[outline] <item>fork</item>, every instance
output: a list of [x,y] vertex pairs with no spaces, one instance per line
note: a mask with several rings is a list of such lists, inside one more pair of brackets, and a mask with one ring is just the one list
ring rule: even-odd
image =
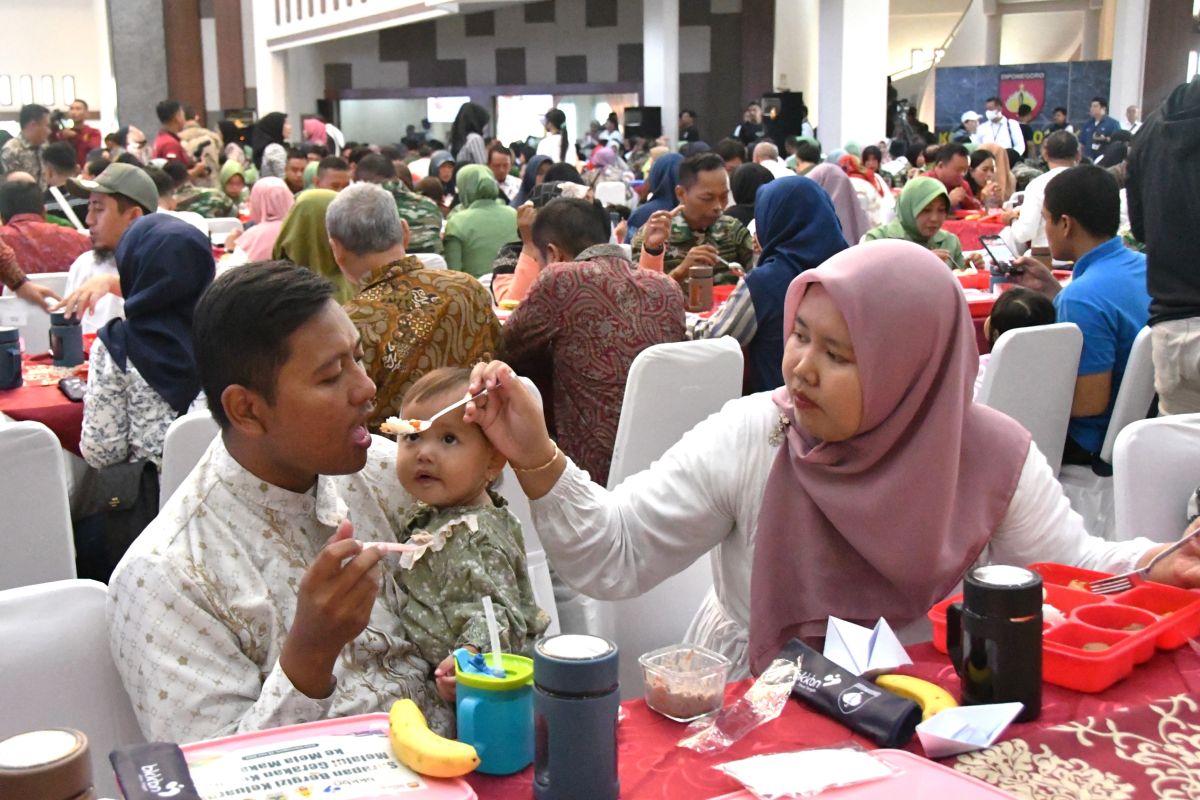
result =
[[1113,594],[1126,591],[1147,581],[1151,569],[1160,561],[1167,556],[1175,552],[1200,534],[1200,528],[1194,531],[1154,556],[1144,567],[1107,578],[1087,583],[1087,590],[1096,594]]

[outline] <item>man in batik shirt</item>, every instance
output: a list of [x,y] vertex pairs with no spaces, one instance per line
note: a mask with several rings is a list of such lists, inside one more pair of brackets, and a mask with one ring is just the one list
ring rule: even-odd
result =
[[406,254],[404,223],[400,220],[391,194],[377,185],[359,182],[342,191],[326,211],[326,225],[335,259],[349,282],[357,288],[358,295],[343,306],[362,335],[363,365],[378,387],[375,407],[369,421],[373,431],[390,416],[398,415],[403,397],[410,385],[427,372],[438,367],[470,367],[495,355],[501,330],[486,289],[473,277],[450,270],[425,268],[419,259]]

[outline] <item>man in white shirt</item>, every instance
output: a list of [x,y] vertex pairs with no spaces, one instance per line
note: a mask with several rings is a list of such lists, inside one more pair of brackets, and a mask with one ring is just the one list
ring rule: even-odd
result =
[[992,97],[987,100],[985,105],[986,121],[980,124],[978,131],[978,144],[995,143],[1006,149],[1014,150],[1018,155],[1024,156],[1026,148],[1026,144],[1018,123],[1003,114],[1001,101],[996,97]]
[[494,175],[501,192],[508,201],[513,201],[521,186],[521,180],[511,174],[513,158],[511,150],[501,144],[495,144],[488,150],[488,160],[487,165]]
[[195,307],[195,352],[203,389],[221,431],[199,463],[122,559],[109,582],[108,609],[111,651],[143,731],[152,740],[186,742],[298,723],[387,710],[396,699],[412,698],[436,731],[448,733],[453,723],[453,706],[440,701],[430,667],[404,637],[400,614],[408,598],[374,542],[396,543],[411,501],[395,476],[396,443],[370,436],[366,425],[376,388],[361,366],[362,349],[356,327],[332,297],[331,283],[305,268],[274,262],[252,269],[232,269],[217,279]]
[[787,167],[785,162],[779,158],[779,151],[777,145],[768,140],[762,140],[755,145],[753,153],[753,161],[769,170],[775,178],[785,177],[796,174]]
[[1140,110],[1137,105],[1131,105],[1127,107],[1125,120],[1121,121],[1121,127],[1135,135],[1142,125]]
[[1032,248],[1048,248],[1048,243],[1042,211],[1046,187],[1051,180],[1065,170],[1079,163],[1080,151],[1078,139],[1074,134],[1064,130],[1053,132],[1043,141],[1042,154],[1050,168],[1048,172],[1030,181],[1026,188],[1018,219],[1012,224],[1012,232],[1017,242],[1028,242]]

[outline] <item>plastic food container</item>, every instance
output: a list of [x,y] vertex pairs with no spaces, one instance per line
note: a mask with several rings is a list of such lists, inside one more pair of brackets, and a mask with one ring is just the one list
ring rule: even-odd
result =
[[[1157,650],[1173,650],[1200,634],[1200,593],[1155,583],[1145,583],[1126,592],[1110,595],[1097,595],[1086,591],[1085,583],[1110,576],[1104,573],[1056,564],[1042,563],[1029,566],[1043,576],[1047,603],[1063,613],[1062,622],[1044,625],[1043,644],[1043,678],[1048,683],[1083,692],[1101,692],[1130,674],[1135,666],[1151,659]],[[961,600],[961,595],[944,600],[933,607],[928,615],[933,625],[933,645],[942,652],[946,653],[946,607]]]
[[678,644],[661,648],[642,655],[639,659],[643,674],[646,702],[651,709],[675,721],[687,722],[717,711],[722,707],[726,682],[731,663],[725,656],[698,645]]

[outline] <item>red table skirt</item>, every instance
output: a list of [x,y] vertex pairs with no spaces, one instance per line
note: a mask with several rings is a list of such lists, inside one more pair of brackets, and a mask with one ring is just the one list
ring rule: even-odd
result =
[[946,220],[943,225],[943,229],[959,237],[963,251],[982,250],[982,245],[980,241],[981,236],[999,234],[1006,225],[1000,223],[996,223],[979,220]]
[[[35,421],[46,425],[56,436],[64,448],[79,456],[84,403],[68,400],[56,384],[48,386],[34,385],[27,381],[25,385],[16,389],[0,391],[0,411],[17,421]],[[30,362],[49,363],[49,358],[32,358]]]
[[[1200,761],[1195,757],[1200,737],[1200,703],[1178,695],[1200,691],[1200,657],[1186,647],[1174,653],[1160,654],[1103,694],[1085,695],[1046,684],[1040,720],[1009,727],[1002,743],[980,752],[943,760],[948,765],[1023,796],[1035,798],[1119,798],[1165,796],[1160,790],[1166,785],[1178,789],[1177,797],[1200,797]],[[755,730],[724,753],[701,755],[675,746],[687,728],[650,711],[641,699],[624,703],[625,717],[618,729],[621,800],[704,800],[741,788],[712,766],[757,754],[781,752],[853,741],[869,749],[875,745],[792,699],[779,718]],[[915,663],[903,671],[936,682],[958,697],[959,683],[946,657],[927,644],[908,648]],[[495,777],[476,774],[467,777],[481,800],[532,797],[532,768],[510,777]],[[744,694],[748,681],[728,686],[726,704]],[[1153,756],[1138,758],[1139,747],[1153,747]],[[907,750],[922,753],[915,737]]]

